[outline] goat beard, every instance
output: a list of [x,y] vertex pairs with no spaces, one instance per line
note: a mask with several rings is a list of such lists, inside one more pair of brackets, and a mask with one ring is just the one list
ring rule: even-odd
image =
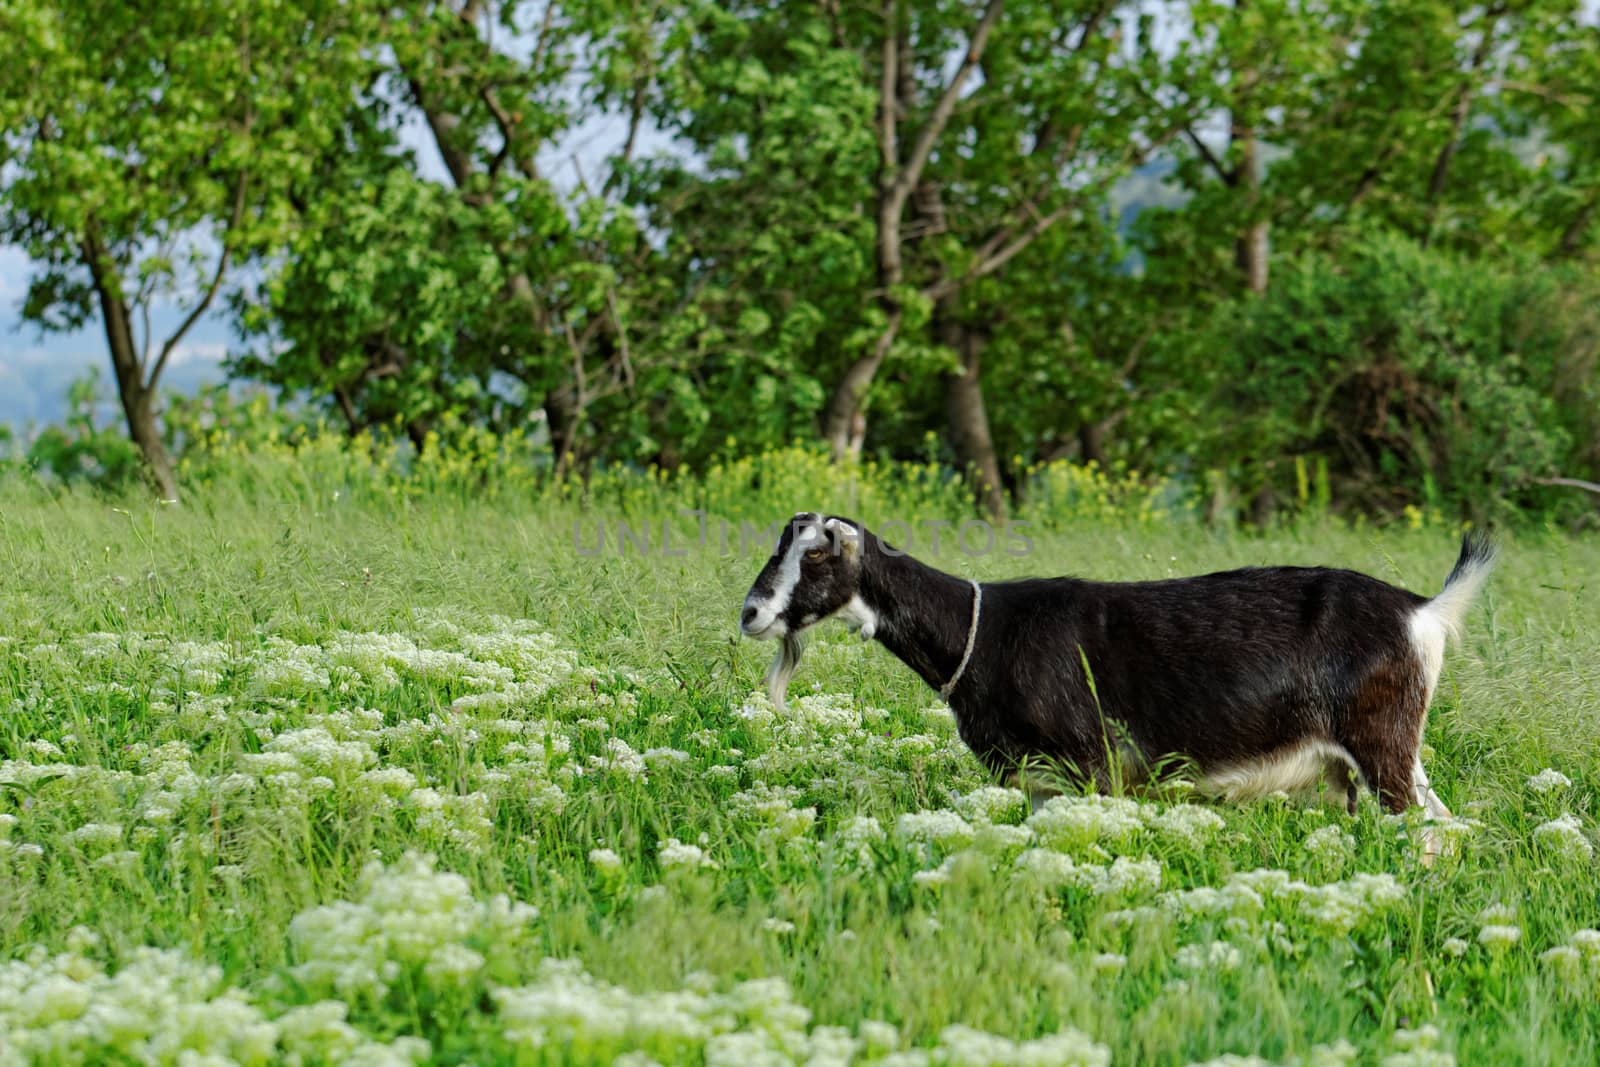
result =
[[787,633],[780,639],[778,651],[766,675],[767,694],[775,710],[783,714],[786,710],[786,695],[789,682],[800,662],[804,647],[804,641],[799,633]]

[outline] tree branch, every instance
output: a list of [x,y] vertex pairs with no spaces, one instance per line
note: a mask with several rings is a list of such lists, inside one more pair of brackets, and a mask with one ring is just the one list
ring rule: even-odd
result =
[[990,34],[1001,13],[1004,0],[988,0],[983,13],[973,31],[963,61],[942,92],[918,137],[904,166],[896,176],[890,191],[890,202],[897,213],[917,183],[939,137],[943,134],[968,79],[981,60]]
[[464,188],[472,173],[472,164],[469,155],[453,144],[454,136],[460,124],[460,118],[432,107],[419,81],[414,77],[408,77],[407,81],[417,106],[423,113],[434,139],[435,144],[457,189]]
[[1534,83],[1501,78],[1495,81],[1495,85],[1501,90],[1535,96],[1573,111],[1581,111],[1594,105],[1595,95],[1567,92]]
[[898,101],[897,91],[898,75],[898,33],[895,0],[886,0],[883,6],[884,34],[882,50],[878,134],[882,172],[881,184],[888,187],[898,161],[897,121]]
[[[1046,214],[1039,214],[1040,196],[1021,205],[1021,214],[1033,216],[1033,223],[1025,232],[1017,233],[1021,219],[1001,227],[976,251],[974,264],[957,277],[944,279],[924,289],[923,294],[930,299],[935,300],[951,295],[969,283],[996,271],[1024,250],[1081,202],[1081,197],[1075,196]],[[1120,173],[1126,168],[1139,166],[1159,147],[1178,132],[1170,129],[1142,148],[1130,147],[1120,166],[1113,168],[1113,173]]]
[[1450,135],[1438,154],[1431,174],[1426,199],[1432,204],[1442,194],[1450,166],[1460,147],[1461,133],[1470,114],[1473,97],[1473,79],[1484,63],[1492,49],[1499,20],[1504,11],[1504,5],[1496,2],[1485,12],[1483,36],[1472,55],[1467,68],[1458,84],[1451,122]]
[[1237,171],[1226,167],[1223,163],[1194,131],[1191,125],[1186,123],[1182,130],[1202,158],[1224,184],[1230,187],[1237,185],[1239,178]]
[[1568,487],[1581,489],[1596,494],[1600,494],[1600,483],[1597,483],[1579,479],[1563,477],[1542,477],[1531,479],[1536,484],[1551,486]]
[[555,15],[559,5],[556,0],[548,0],[541,24],[536,45],[529,68],[536,71],[542,69],[548,50],[549,41]]
[[[488,173],[491,179],[497,176],[507,158],[512,157],[519,120],[504,109],[492,87],[485,84],[478,95],[490,112],[502,137],[502,145],[490,165]],[[531,180],[536,180],[538,176],[533,160],[526,156],[517,156],[515,161],[518,171]]]
[[1391,138],[1359,177],[1357,183],[1345,205],[1346,212],[1358,206],[1374,189],[1388,164],[1398,152],[1399,142]]
[[1038,217],[1030,228],[1006,243],[994,245],[994,238],[984,247],[995,246],[985,255],[981,253],[976,262],[958,277],[945,279],[924,290],[924,295],[934,301],[956,293],[970,282],[993,273],[1023,251],[1056,222],[1067,215],[1074,204],[1070,203],[1060,206],[1048,213]]
[[222,247],[213,276],[202,298],[176,330],[164,343],[156,361],[145,382],[145,389],[153,389],[177,345],[213,302],[222,282],[231,251],[230,239],[237,233],[244,215],[249,172],[247,168],[240,171],[236,186],[232,212],[223,237]]
[[[1082,120],[1071,126],[1064,138],[1060,138],[1061,131],[1056,112],[1050,112],[1040,124],[1028,153],[1030,158],[1053,148],[1052,160],[1054,164],[1052,174],[1046,177],[1034,197],[1035,203],[1042,199],[1055,175],[1075,151],[1087,127]],[[1076,56],[1085,49],[1102,22],[1114,8],[1114,0],[1104,0],[1084,21],[1076,44],[1071,46],[1068,54]],[[1054,146],[1058,138],[1062,140],[1058,148]]]
[[622,166],[631,163],[636,147],[637,134],[641,126],[646,102],[646,95],[649,83],[647,78],[641,78],[636,81],[630,101],[628,132],[620,156]]
[[1600,207],[1600,185],[1596,185],[1590,192],[1571,221],[1564,229],[1551,254],[1551,258],[1562,259],[1570,257],[1577,253],[1584,235],[1592,224],[1597,211]]
[[844,49],[848,47],[847,41],[843,31],[840,4],[839,0],[821,0],[821,5],[829,20],[831,40],[836,48]]

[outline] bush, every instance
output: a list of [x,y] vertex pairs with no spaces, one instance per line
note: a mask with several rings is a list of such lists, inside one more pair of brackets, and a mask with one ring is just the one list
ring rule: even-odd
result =
[[1198,453],[1204,465],[1224,472],[1232,486],[1258,498],[1293,499],[1307,469],[1326,464],[1335,504],[1367,513],[1395,514],[1409,507],[1479,517],[1554,501],[1533,479],[1554,473],[1593,478],[1597,458],[1596,363],[1600,322],[1592,278],[1527,261],[1492,265],[1434,252],[1401,238],[1364,239],[1334,256],[1316,254],[1280,272],[1269,295],[1220,307],[1209,328],[1190,340],[1194,360],[1214,359],[1213,430],[1203,433]]
[[23,465],[48,482],[89,484],[113,490],[130,487],[142,479],[144,472],[141,455],[126,434],[120,415],[103,426],[96,425],[95,415],[101,392],[98,368],[70,384],[67,392],[68,412],[62,423],[45,427],[28,445],[21,457]]

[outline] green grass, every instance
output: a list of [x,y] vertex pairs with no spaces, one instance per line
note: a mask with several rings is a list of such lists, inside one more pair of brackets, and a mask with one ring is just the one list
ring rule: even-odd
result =
[[[734,640],[737,605],[761,561],[694,547],[684,557],[578,556],[572,530],[623,514],[518,494],[335,492],[312,476],[243,488],[216,483],[177,508],[0,487],[0,840],[0,1031],[0,1062],[175,1062],[183,1046],[242,1062],[603,1062],[632,1049],[664,1062],[802,1062],[833,1049],[869,1063],[892,1048],[941,1062],[1099,1062],[1180,1065],[1233,1053],[1298,1064],[1315,1053],[1330,1062],[1590,1063],[1600,1059],[1600,953],[1587,946],[1540,958],[1600,919],[1600,880],[1583,847],[1534,828],[1570,813],[1589,841],[1600,774],[1600,545],[1531,530],[1505,539],[1502,563],[1447,663],[1425,736],[1434,788],[1469,825],[1433,870],[1368,798],[1357,816],[1283,800],[1208,809],[1224,821],[1188,840],[1165,821],[1200,804],[1063,802],[1076,831],[989,831],[926,842],[896,831],[901,815],[952,808],[987,782],[928,689],[884,651],[825,626],[790,689],[797,719],[769,721],[754,694],[772,647]],[[1147,579],[1259,563],[1340,564],[1432,593],[1455,559],[1453,530],[1356,530],[1325,520],[1243,538],[1145,514],[1041,523],[1030,557],[944,555],[930,562],[984,579],[1035,573]],[[1183,893],[1269,867],[1310,888],[1228,895],[1215,913]],[[769,489],[731,517],[768,520],[839,498]],[[1069,856],[1071,872],[1048,884],[1016,873],[1023,848]],[[625,513],[660,516],[715,496],[652,490]],[[1159,887],[1138,880],[1097,893],[1121,857],[1157,864]],[[706,866],[663,865],[670,838],[702,850]],[[1516,925],[1521,938],[1500,948],[1477,940],[1482,927]],[[1541,794],[1526,782],[1548,766],[1573,783]],[[906,518],[884,494],[862,512]],[[1396,880],[1361,897],[1363,873]],[[1013,1042],[986,1047],[959,1025]]]

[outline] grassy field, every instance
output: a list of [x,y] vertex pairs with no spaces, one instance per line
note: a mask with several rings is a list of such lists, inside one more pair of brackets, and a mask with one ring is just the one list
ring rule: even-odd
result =
[[[1357,816],[1280,798],[1241,808],[1141,799],[1066,798],[1032,814],[1022,796],[987,782],[932,693],[883,650],[825,626],[802,664],[783,718],[755,694],[772,647],[734,640],[737,605],[761,561],[711,538],[680,555],[592,552],[599,525],[666,515],[691,540],[679,504],[770,522],[798,509],[852,502],[872,521],[907,501],[769,479],[758,496],[654,487],[596,510],[517,493],[383,492],[304,474],[273,484],[203,486],[181,507],[0,488],[0,1063],[1189,1064],[1576,1064],[1600,1061],[1600,895],[1592,852],[1600,768],[1600,544],[1531,531],[1505,537],[1502,564],[1445,668],[1424,751],[1436,789],[1457,814],[1453,852],[1430,871],[1416,862],[1415,822],[1385,817],[1368,797]],[[1455,559],[1454,529],[1354,530],[1326,519],[1247,538],[1137,509],[1062,517],[1033,531],[1031,556],[941,554],[933,563],[984,579],[1033,573],[1145,579],[1265,562],[1347,565],[1431,594]]]

